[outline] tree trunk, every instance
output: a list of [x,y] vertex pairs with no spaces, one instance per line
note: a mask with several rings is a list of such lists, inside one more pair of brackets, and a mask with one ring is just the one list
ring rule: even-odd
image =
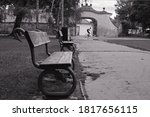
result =
[[19,1],[18,2],[18,6],[20,7],[15,7],[18,9],[16,9],[18,12],[16,15],[15,23],[12,31],[10,35],[14,36],[13,35],[13,32],[15,28],[20,27],[23,17],[26,13],[25,13],[23,9],[27,4],[28,2],[29,4],[29,0],[21,0]]
[[18,14],[16,17],[15,24],[14,23],[14,28],[12,29],[18,28],[16,27],[20,27],[23,17],[22,14]]
[[20,12],[16,17],[14,26],[12,31],[10,35],[13,36],[13,33],[14,29],[21,26],[22,18],[23,20],[23,16]]
[[143,23],[142,27],[143,37],[145,35],[146,31],[146,27],[144,23]]

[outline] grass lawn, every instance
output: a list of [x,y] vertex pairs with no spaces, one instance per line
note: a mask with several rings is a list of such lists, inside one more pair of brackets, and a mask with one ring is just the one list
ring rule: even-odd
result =
[[[32,99],[32,97],[38,95],[39,91],[38,93],[37,81],[38,77],[42,70],[40,70],[34,67],[31,61],[31,59],[29,47],[26,40],[22,40],[22,43],[10,37],[0,37],[0,98],[1,100],[5,99],[12,100],[22,100]],[[51,39],[51,42],[49,48],[50,52],[56,51],[60,50],[58,40],[56,39]],[[45,57],[46,55],[47,54],[43,54],[43,49],[45,52],[45,47],[41,47],[36,51],[37,53],[37,58],[41,59]]]
[[107,42],[114,43],[127,46],[130,47],[143,50],[148,51],[150,51],[150,40],[134,40],[130,39],[128,40],[107,40]]

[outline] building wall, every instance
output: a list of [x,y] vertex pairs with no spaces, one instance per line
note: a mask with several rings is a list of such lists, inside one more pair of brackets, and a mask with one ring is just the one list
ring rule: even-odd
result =
[[96,19],[97,21],[97,36],[114,37],[117,37],[118,35],[118,30],[116,26],[112,23],[110,19],[110,15],[108,14],[97,14],[92,12],[86,11],[81,13],[81,17],[87,17],[91,18],[89,17]]

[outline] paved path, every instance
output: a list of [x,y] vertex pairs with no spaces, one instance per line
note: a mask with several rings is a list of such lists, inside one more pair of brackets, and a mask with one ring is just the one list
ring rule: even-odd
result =
[[79,54],[79,59],[83,67],[83,72],[86,76],[85,87],[88,97],[93,100],[96,99],[101,100],[106,99],[111,100],[115,99],[119,100],[126,99],[126,100],[139,99],[141,100],[150,99],[150,52],[143,51],[131,48],[124,46],[113,44],[101,41],[89,39],[79,38],[73,40],[77,43],[77,47],[80,53]]

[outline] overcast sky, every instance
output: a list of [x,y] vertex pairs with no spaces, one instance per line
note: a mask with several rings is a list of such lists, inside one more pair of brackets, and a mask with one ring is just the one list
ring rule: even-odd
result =
[[[116,0],[87,0],[87,1],[91,1],[92,2],[92,5],[95,10],[100,10],[101,11],[103,10],[103,7],[105,7],[105,8],[107,12],[113,13],[113,16],[115,15],[115,6],[114,6],[116,4]],[[82,0],[81,0],[82,1]],[[84,0],[83,1],[84,1]]]

